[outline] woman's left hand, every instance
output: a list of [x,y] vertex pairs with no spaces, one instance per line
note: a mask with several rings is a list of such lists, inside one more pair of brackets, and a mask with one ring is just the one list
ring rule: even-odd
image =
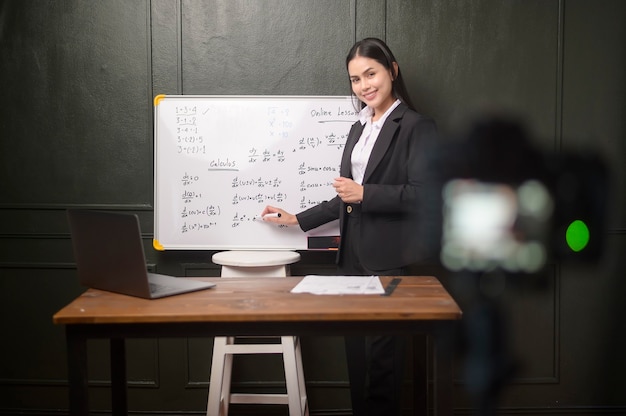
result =
[[351,179],[343,177],[337,178],[333,184],[338,196],[346,203],[360,203],[363,199],[363,186],[355,182]]

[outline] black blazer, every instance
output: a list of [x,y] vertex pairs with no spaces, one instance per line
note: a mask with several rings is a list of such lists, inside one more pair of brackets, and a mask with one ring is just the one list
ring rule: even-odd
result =
[[[430,179],[428,153],[437,135],[434,119],[418,114],[402,103],[390,113],[382,127],[369,159],[363,180],[364,192],[361,207],[361,239],[359,256],[362,264],[370,270],[383,270],[404,267],[431,256],[430,244],[425,239],[430,238],[424,231],[427,222],[434,219],[425,218],[426,206],[432,203],[432,187],[428,186]],[[339,218],[342,236],[337,261],[341,258],[342,248],[350,243],[350,236],[343,235],[348,206],[336,196],[296,215],[301,228],[306,231]],[[342,157],[340,169],[340,176],[351,178],[351,154],[363,130],[363,125],[358,121],[351,127]]]

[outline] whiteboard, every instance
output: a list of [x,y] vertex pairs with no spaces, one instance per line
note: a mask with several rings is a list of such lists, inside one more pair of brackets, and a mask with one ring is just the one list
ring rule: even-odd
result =
[[278,206],[293,214],[336,196],[331,182],[338,176],[342,152],[351,126],[359,117],[350,96],[228,96],[160,95],[154,98],[155,118],[155,216],[154,247],[159,250],[174,249],[284,249],[305,250],[309,236],[339,236],[337,221],[305,233],[297,226],[282,226],[262,221],[260,214],[266,205]]

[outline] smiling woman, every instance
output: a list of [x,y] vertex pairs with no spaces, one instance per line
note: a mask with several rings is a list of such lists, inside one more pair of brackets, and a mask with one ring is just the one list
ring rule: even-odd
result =
[[[350,130],[342,156],[339,173],[333,184],[336,194],[333,198],[295,215],[277,207],[267,206],[261,214],[266,222],[276,224],[298,224],[302,230],[307,231],[336,219],[340,220],[341,239],[337,259],[339,273],[343,275],[404,275],[410,265],[428,260],[434,254],[425,250],[424,237],[419,231],[428,220],[421,214],[430,175],[427,171],[427,150],[437,136],[434,120],[415,112],[401,75],[400,67],[387,45],[381,39],[367,38],[355,43],[346,57],[346,67],[353,95],[358,101],[358,120]],[[400,415],[405,340],[397,337],[368,337],[346,337],[345,342],[354,415]],[[280,217],[268,217],[269,213],[281,213]]]

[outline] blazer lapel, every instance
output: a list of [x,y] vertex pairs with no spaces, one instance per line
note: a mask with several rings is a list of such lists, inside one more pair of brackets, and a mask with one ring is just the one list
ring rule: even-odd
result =
[[360,122],[356,122],[346,141],[345,149],[341,163],[340,170],[340,175],[348,178],[352,178],[351,161],[351,157],[353,149],[360,138],[363,131],[364,127]]
[[408,107],[402,103],[393,110],[382,127],[371,153],[364,175],[363,183],[367,183],[370,177],[382,159],[390,145],[397,129],[399,126],[399,121]]

